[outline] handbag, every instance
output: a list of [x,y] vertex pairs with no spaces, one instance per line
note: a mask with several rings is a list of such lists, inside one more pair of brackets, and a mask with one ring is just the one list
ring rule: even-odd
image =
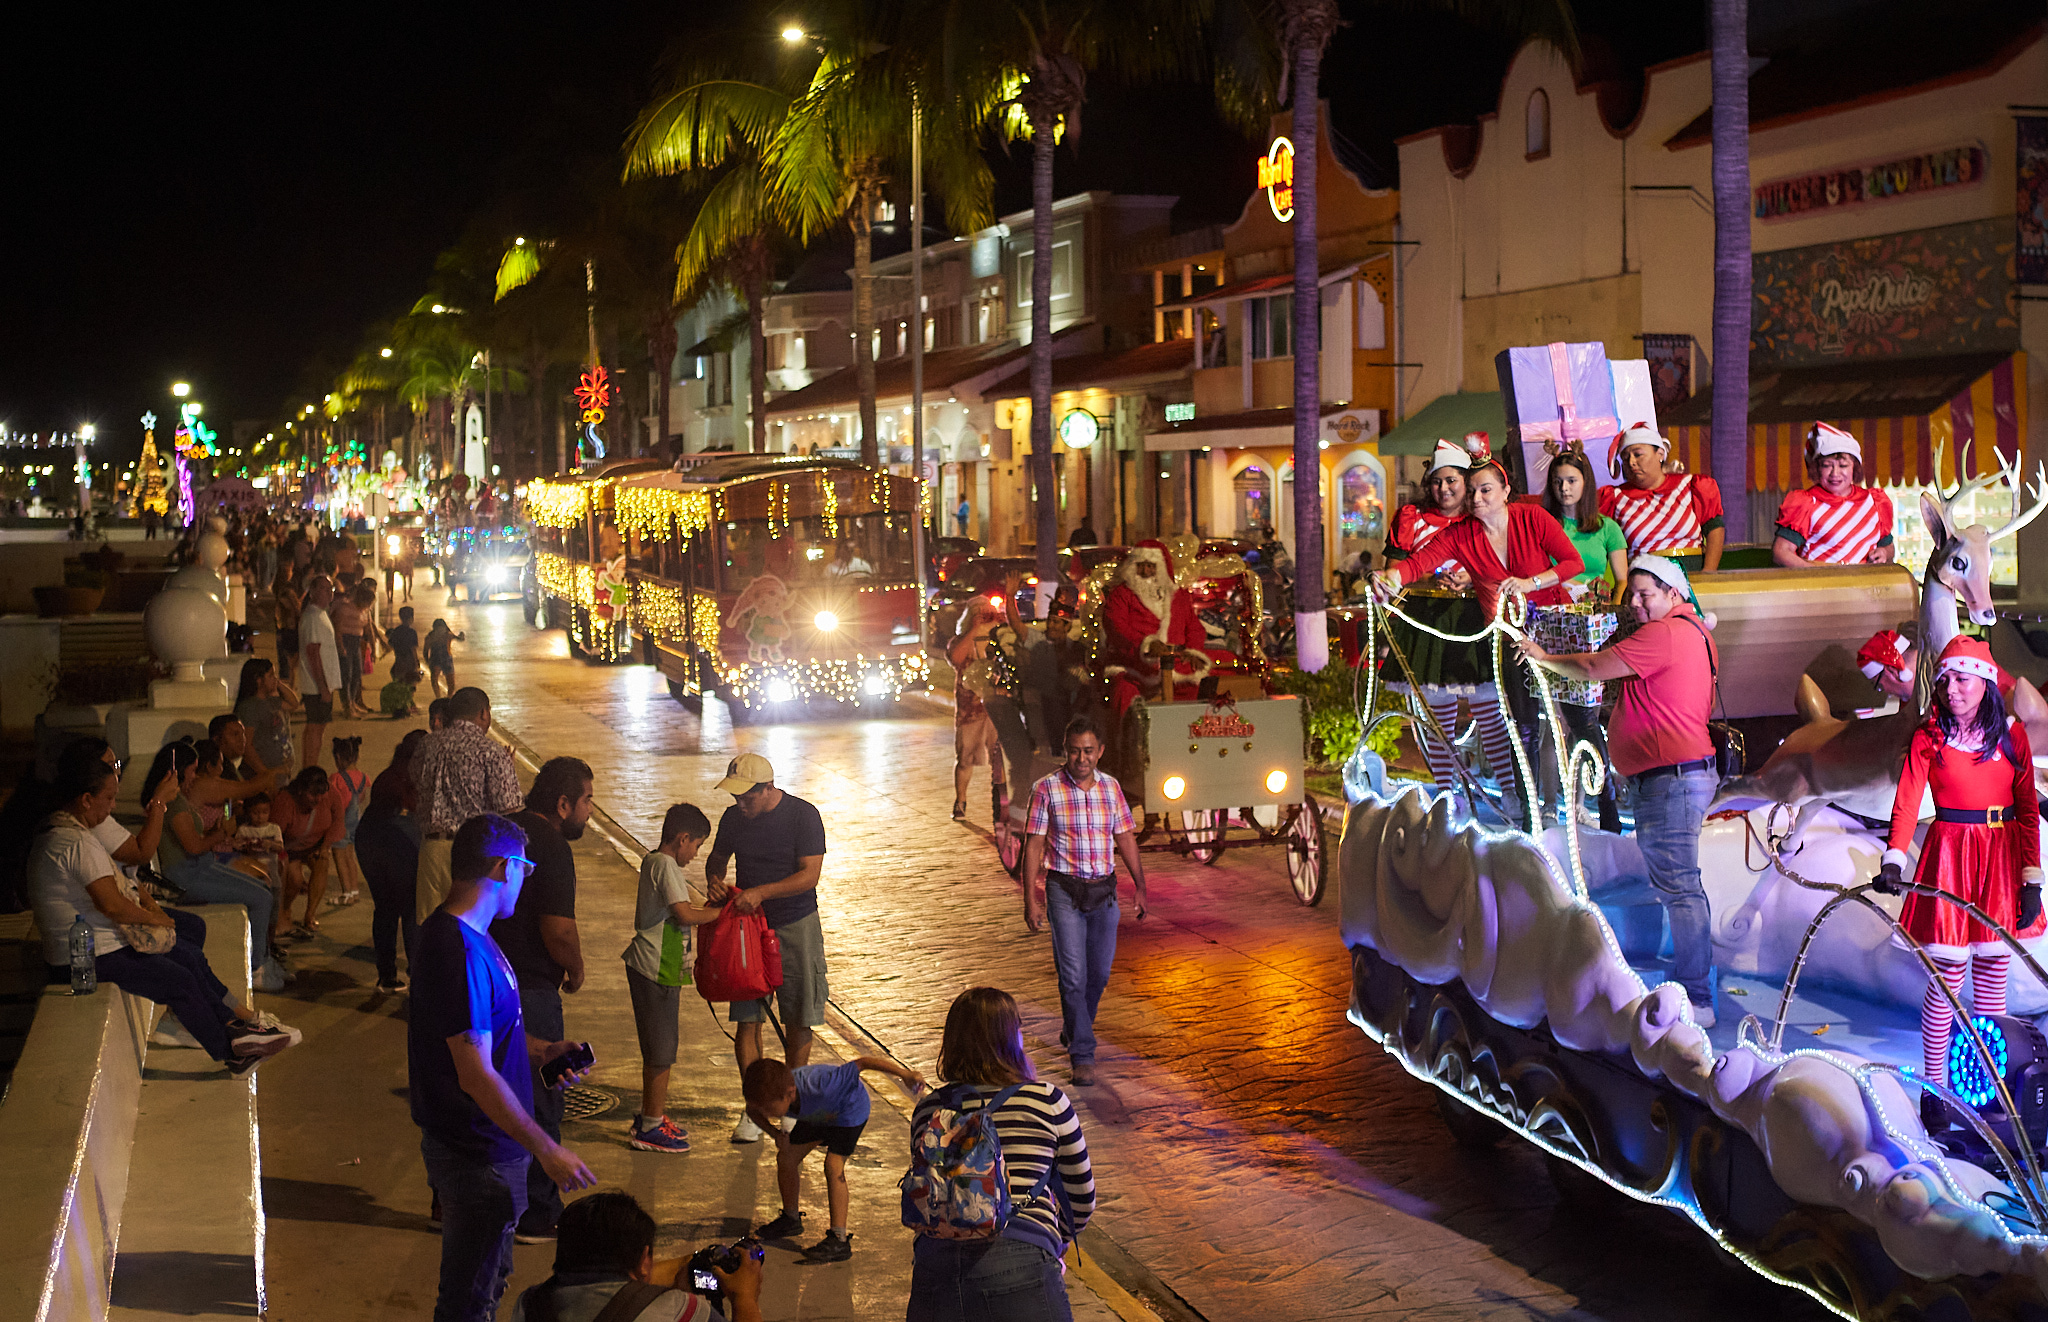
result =
[[[1714,749],[1714,760],[1718,778],[1723,784],[1745,773],[1746,749],[1743,733],[1725,719],[1717,720],[1710,718],[1707,723],[1708,733]],[[1714,688],[1714,705],[1726,715],[1718,679],[1718,668],[1713,647],[1704,627],[1695,616],[1684,616],[1695,627],[1705,644]]]
[[176,928],[149,924],[115,924],[120,936],[127,947],[141,954],[164,954],[172,950],[176,942]]

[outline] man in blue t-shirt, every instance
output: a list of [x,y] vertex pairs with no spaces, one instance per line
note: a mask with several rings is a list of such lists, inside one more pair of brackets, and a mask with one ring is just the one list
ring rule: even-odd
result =
[[[409,1098],[428,1176],[442,1208],[442,1254],[435,1322],[491,1322],[511,1271],[513,1227],[525,1206],[529,1154],[564,1191],[590,1187],[596,1180],[581,1159],[552,1140],[533,1119],[530,1068],[561,1056],[577,1044],[543,1041],[526,1034],[514,972],[487,931],[492,921],[512,915],[529,869],[525,833],[507,818],[487,813],[464,821],[450,846],[451,886],[445,901],[418,927],[408,1038]],[[558,1087],[582,1077],[565,1075]]]
[[[712,906],[731,900],[739,912],[762,912],[779,937],[784,981],[776,992],[789,1064],[800,1067],[808,1062],[815,1027],[824,1024],[824,1008],[829,996],[827,968],[816,895],[826,844],[821,815],[814,805],[776,787],[771,763],[755,753],[735,757],[717,789],[734,797],[734,805],[722,814],[706,865],[707,895]],[[736,1026],[735,1053],[741,1076],[762,1054],[762,1025],[768,1016],[768,999],[732,1003],[728,1014]],[[744,1113],[731,1138],[736,1144],[758,1141],[764,1132]],[[725,882],[728,860],[737,860],[737,892]]]

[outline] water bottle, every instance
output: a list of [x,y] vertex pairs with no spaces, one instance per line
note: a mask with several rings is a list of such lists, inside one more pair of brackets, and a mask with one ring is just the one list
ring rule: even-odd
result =
[[97,985],[94,931],[81,915],[76,915],[68,933],[71,983],[73,995],[87,995],[95,992]]

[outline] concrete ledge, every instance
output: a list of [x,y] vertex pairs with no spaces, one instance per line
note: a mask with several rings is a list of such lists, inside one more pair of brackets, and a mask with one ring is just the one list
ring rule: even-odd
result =
[[130,1163],[141,1089],[145,1041],[155,1006],[104,985],[94,996],[73,997],[67,987],[48,989],[39,1007],[0,1114],[9,1156],[0,1166],[0,1322],[104,1317],[109,1304],[113,1266],[130,1179]]

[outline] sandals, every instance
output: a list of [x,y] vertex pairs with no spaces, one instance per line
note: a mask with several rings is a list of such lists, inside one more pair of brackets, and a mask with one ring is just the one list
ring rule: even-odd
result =
[[297,940],[313,939],[317,935],[320,925],[316,922],[309,921],[295,924],[287,934],[291,938]]
[[955,820],[965,820],[967,813],[967,806],[964,800],[956,799],[953,803],[951,817]]

